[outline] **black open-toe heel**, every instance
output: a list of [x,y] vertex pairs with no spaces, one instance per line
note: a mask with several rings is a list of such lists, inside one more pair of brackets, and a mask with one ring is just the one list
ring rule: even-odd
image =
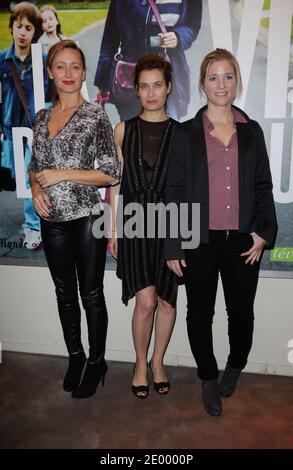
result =
[[[141,399],[145,399],[148,397],[149,393],[149,385],[142,385],[136,386],[132,385],[131,388],[133,393],[136,397]],[[133,369],[133,376],[134,376],[136,364],[134,364]],[[142,393],[144,394],[141,394]]]
[[[153,384],[155,391],[161,395],[165,395],[165,394],[169,393],[171,387],[169,381],[165,382],[155,382],[153,378]],[[151,366],[151,360],[148,365],[153,376],[153,372]]]

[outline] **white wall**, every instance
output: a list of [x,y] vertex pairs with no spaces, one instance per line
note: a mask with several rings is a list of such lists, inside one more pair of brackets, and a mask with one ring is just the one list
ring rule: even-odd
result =
[[[0,338],[3,350],[60,355],[66,355],[61,329],[57,312],[54,288],[47,268],[4,266],[0,266]],[[280,279],[260,278],[255,307],[255,329],[253,349],[250,354],[246,371],[285,375],[293,375],[293,364],[288,363],[288,341],[293,338],[293,304],[292,299],[293,279]],[[112,360],[133,361],[134,357],[131,334],[132,301],[127,308],[120,301],[121,292],[120,283],[113,271],[105,271],[105,288],[109,317],[109,325],[106,357]],[[190,350],[186,330],[186,305],[184,288],[180,288],[177,319],[174,332],[166,356],[165,364],[195,366]],[[228,350],[226,315],[222,292],[221,288],[218,295],[214,328],[214,345],[220,369],[225,366]],[[86,328],[85,319],[83,314],[83,337],[86,345]]]

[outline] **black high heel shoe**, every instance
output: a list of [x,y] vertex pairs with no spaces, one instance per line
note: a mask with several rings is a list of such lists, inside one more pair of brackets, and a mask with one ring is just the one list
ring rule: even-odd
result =
[[75,389],[72,393],[72,397],[81,399],[89,397],[95,394],[100,381],[104,387],[105,377],[108,369],[107,364],[104,358],[101,359],[95,363],[87,363],[86,369],[81,383],[79,387]]
[[[136,397],[141,399],[145,399],[148,397],[149,393],[149,385],[143,385],[135,386],[132,384],[131,388],[133,393]],[[133,378],[134,376],[136,364],[134,364],[133,369]],[[142,393],[144,394],[141,394]]]
[[84,366],[86,362],[86,358],[85,354],[82,350],[81,352],[74,354],[69,355],[69,363],[68,368],[63,381],[63,389],[67,392],[71,392],[77,388],[80,382]]
[[[153,384],[155,391],[161,395],[165,395],[165,394],[169,393],[171,387],[169,381],[163,382],[155,382],[153,377]],[[153,372],[151,366],[151,360],[148,365],[153,376],[154,378]]]

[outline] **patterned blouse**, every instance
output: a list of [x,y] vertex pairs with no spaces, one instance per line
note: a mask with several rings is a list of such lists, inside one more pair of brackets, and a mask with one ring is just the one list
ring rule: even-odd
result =
[[[45,169],[74,169],[85,170],[96,169],[114,178],[113,185],[119,182],[119,165],[114,144],[112,127],[106,114],[102,108],[85,101],[74,113],[59,133],[55,137],[49,138],[48,123],[50,118],[52,107],[40,110],[36,115],[33,130],[34,134],[32,148],[32,158],[28,170],[35,173]],[[48,195],[52,206],[49,221],[58,222],[68,221],[89,215],[96,204],[101,202],[101,197],[97,186],[80,184],[64,181],[44,189]]]

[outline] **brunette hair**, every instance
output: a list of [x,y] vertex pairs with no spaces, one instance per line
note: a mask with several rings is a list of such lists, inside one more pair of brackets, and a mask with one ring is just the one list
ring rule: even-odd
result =
[[169,83],[172,83],[172,68],[171,63],[159,56],[160,55],[151,54],[142,57],[138,59],[135,69],[134,84],[137,88],[139,81],[139,77],[141,73],[145,70],[151,70],[158,69],[162,71],[166,85],[169,85]]
[[51,46],[48,53],[46,60],[46,64],[47,68],[51,69],[52,67],[53,61],[57,54],[61,52],[66,49],[73,49],[79,52],[80,57],[84,71],[86,68],[85,56],[83,52],[76,43],[76,42],[70,39],[66,39],[58,42]]
[[53,5],[47,4],[43,6],[42,6],[40,10],[41,14],[42,13],[45,11],[51,11],[55,16],[58,22],[57,26],[56,27],[56,32],[58,36],[62,35],[60,20],[58,16],[57,11]]
[[40,37],[43,32],[42,27],[43,20],[40,12],[38,8],[34,5],[28,2],[22,2],[16,5],[11,14],[9,20],[9,29],[12,30],[13,24],[17,19],[21,19],[25,17],[34,26],[35,30],[34,37],[33,35],[32,43],[36,43]]
[[202,94],[204,88],[204,84],[208,68],[212,63],[218,61],[227,60],[233,68],[236,76],[236,96],[240,95],[242,91],[242,82],[239,64],[237,60],[231,52],[225,49],[217,48],[206,55],[203,60],[200,67],[199,89]]

